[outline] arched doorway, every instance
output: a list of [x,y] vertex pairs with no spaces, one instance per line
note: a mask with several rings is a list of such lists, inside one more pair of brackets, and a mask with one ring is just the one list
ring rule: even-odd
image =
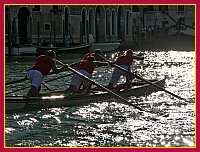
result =
[[96,42],[104,42],[105,40],[105,16],[104,7],[98,6],[97,5],[95,16],[95,32]]
[[125,40],[125,18],[124,9],[120,6],[118,9],[118,15],[117,13],[118,17],[117,20],[117,24],[118,38],[120,40]]
[[94,18],[94,13],[92,9],[90,9],[89,12],[89,34],[95,35],[94,34],[94,21],[95,23]]
[[88,25],[86,24],[88,24],[86,19],[87,19],[86,13],[87,15],[86,10],[86,8],[84,8],[86,7],[82,8],[81,16],[80,29],[80,41],[81,45],[83,43],[88,43]]
[[83,9],[82,14],[82,35],[85,36],[86,34],[86,9]]
[[20,8],[20,9],[18,13],[18,26],[19,34],[18,32],[19,36],[19,43],[22,44],[27,44],[28,42],[28,34],[30,34],[29,28],[31,28],[27,26],[30,25],[30,20],[29,22],[30,17],[30,13],[28,9],[29,8],[24,7]]
[[88,23],[88,30],[89,38],[88,43],[93,43],[94,41],[95,30],[94,29],[95,25],[95,21],[94,12],[92,8],[89,10]]

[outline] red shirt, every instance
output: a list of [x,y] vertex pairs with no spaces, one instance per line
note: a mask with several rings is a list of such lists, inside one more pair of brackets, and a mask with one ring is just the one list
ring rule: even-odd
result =
[[82,60],[80,64],[78,65],[77,70],[81,70],[79,69],[87,71],[88,73],[92,74],[96,66],[95,65],[92,61]]
[[133,58],[135,57],[131,56],[127,56],[124,54],[122,55],[120,55],[116,61],[116,64],[119,65],[127,65],[129,68],[131,66],[133,62]]
[[47,55],[40,55],[36,62],[36,63],[31,69],[40,71],[43,75],[44,76],[48,75],[48,74],[50,71],[52,67],[51,66],[52,61],[53,59]]

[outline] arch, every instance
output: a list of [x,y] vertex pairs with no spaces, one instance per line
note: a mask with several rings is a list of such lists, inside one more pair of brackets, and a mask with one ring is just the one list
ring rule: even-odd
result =
[[95,32],[96,42],[104,42],[105,40],[105,13],[104,6],[98,6],[96,7],[95,18]]
[[86,34],[86,27],[87,29],[86,22],[86,16],[87,12],[86,14],[86,8],[83,8],[82,11],[81,15],[82,17],[82,35],[85,36]]
[[125,40],[125,16],[124,9],[121,5],[118,9],[117,20],[117,31],[118,39],[121,40]]
[[30,20],[29,21],[30,17],[30,12],[27,7],[22,7],[19,9],[18,16],[18,26],[19,30],[18,28],[19,34],[19,43],[22,44],[27,44],[28,42],[28,32],[30,35],[30,31],[28,31],[28,23]]

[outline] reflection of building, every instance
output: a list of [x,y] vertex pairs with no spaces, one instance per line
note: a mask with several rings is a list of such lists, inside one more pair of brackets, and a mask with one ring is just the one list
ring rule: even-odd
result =
[[[133,40],[149,39],[152,38],[153,32],[163,33],[172,34],[178,31],[180,32],[178,21],[181,17],[182,21],[182,32],[185,26],[187,29],[194,28],[195,22],[195,5],[140,5],[78,5],[80,6],[73,5],[5,5],[6,17],[5,30],[7,37],[7,42],[12,43],[12,45],[23,45],[27,44],[40,45],[47,45],[52,44],[55,46],[64,46],[68,37],[65,35],[71,31],[70,35],[75,43],[89,43],[89,38],[92,34],[95,42],[107,42]],[[70,23],[72,26],[72,30],[68,30]]]

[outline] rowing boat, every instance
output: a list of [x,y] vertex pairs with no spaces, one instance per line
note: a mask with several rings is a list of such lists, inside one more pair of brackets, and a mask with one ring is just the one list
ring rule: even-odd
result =
[[[89,95],[85,95],[80,93],[75,94],[77,95],[65,96],[62,91],[60,91],[52,93],[44,94],[39,97],[30,97],[19,95],[6,96],[5,99],[5,109],[6,113],[20,112],[47,108],[69,107],[76,106],[86,105],[90,103],[99,102],[110,101],[110,99],[114,99],[114,96],[105,91],[104,92],[101,88],[95,87],[95,89],[94,87]],[[134,96],[138,97],[140,96],[147,95],[153,92],[160,91],[160,89],[159,88],[145,82],[139,80],[135,81],[132,82],[132,87],[128,89],[126,87],[125,89],[125,84],[120,84],[118,88],[119,89],[114,92],[121,96],[125,97]],[[164,87],[165,82],[165,78],[162,78],[158,79],[148,80],[154,84],[161,86],[159,87]]]

